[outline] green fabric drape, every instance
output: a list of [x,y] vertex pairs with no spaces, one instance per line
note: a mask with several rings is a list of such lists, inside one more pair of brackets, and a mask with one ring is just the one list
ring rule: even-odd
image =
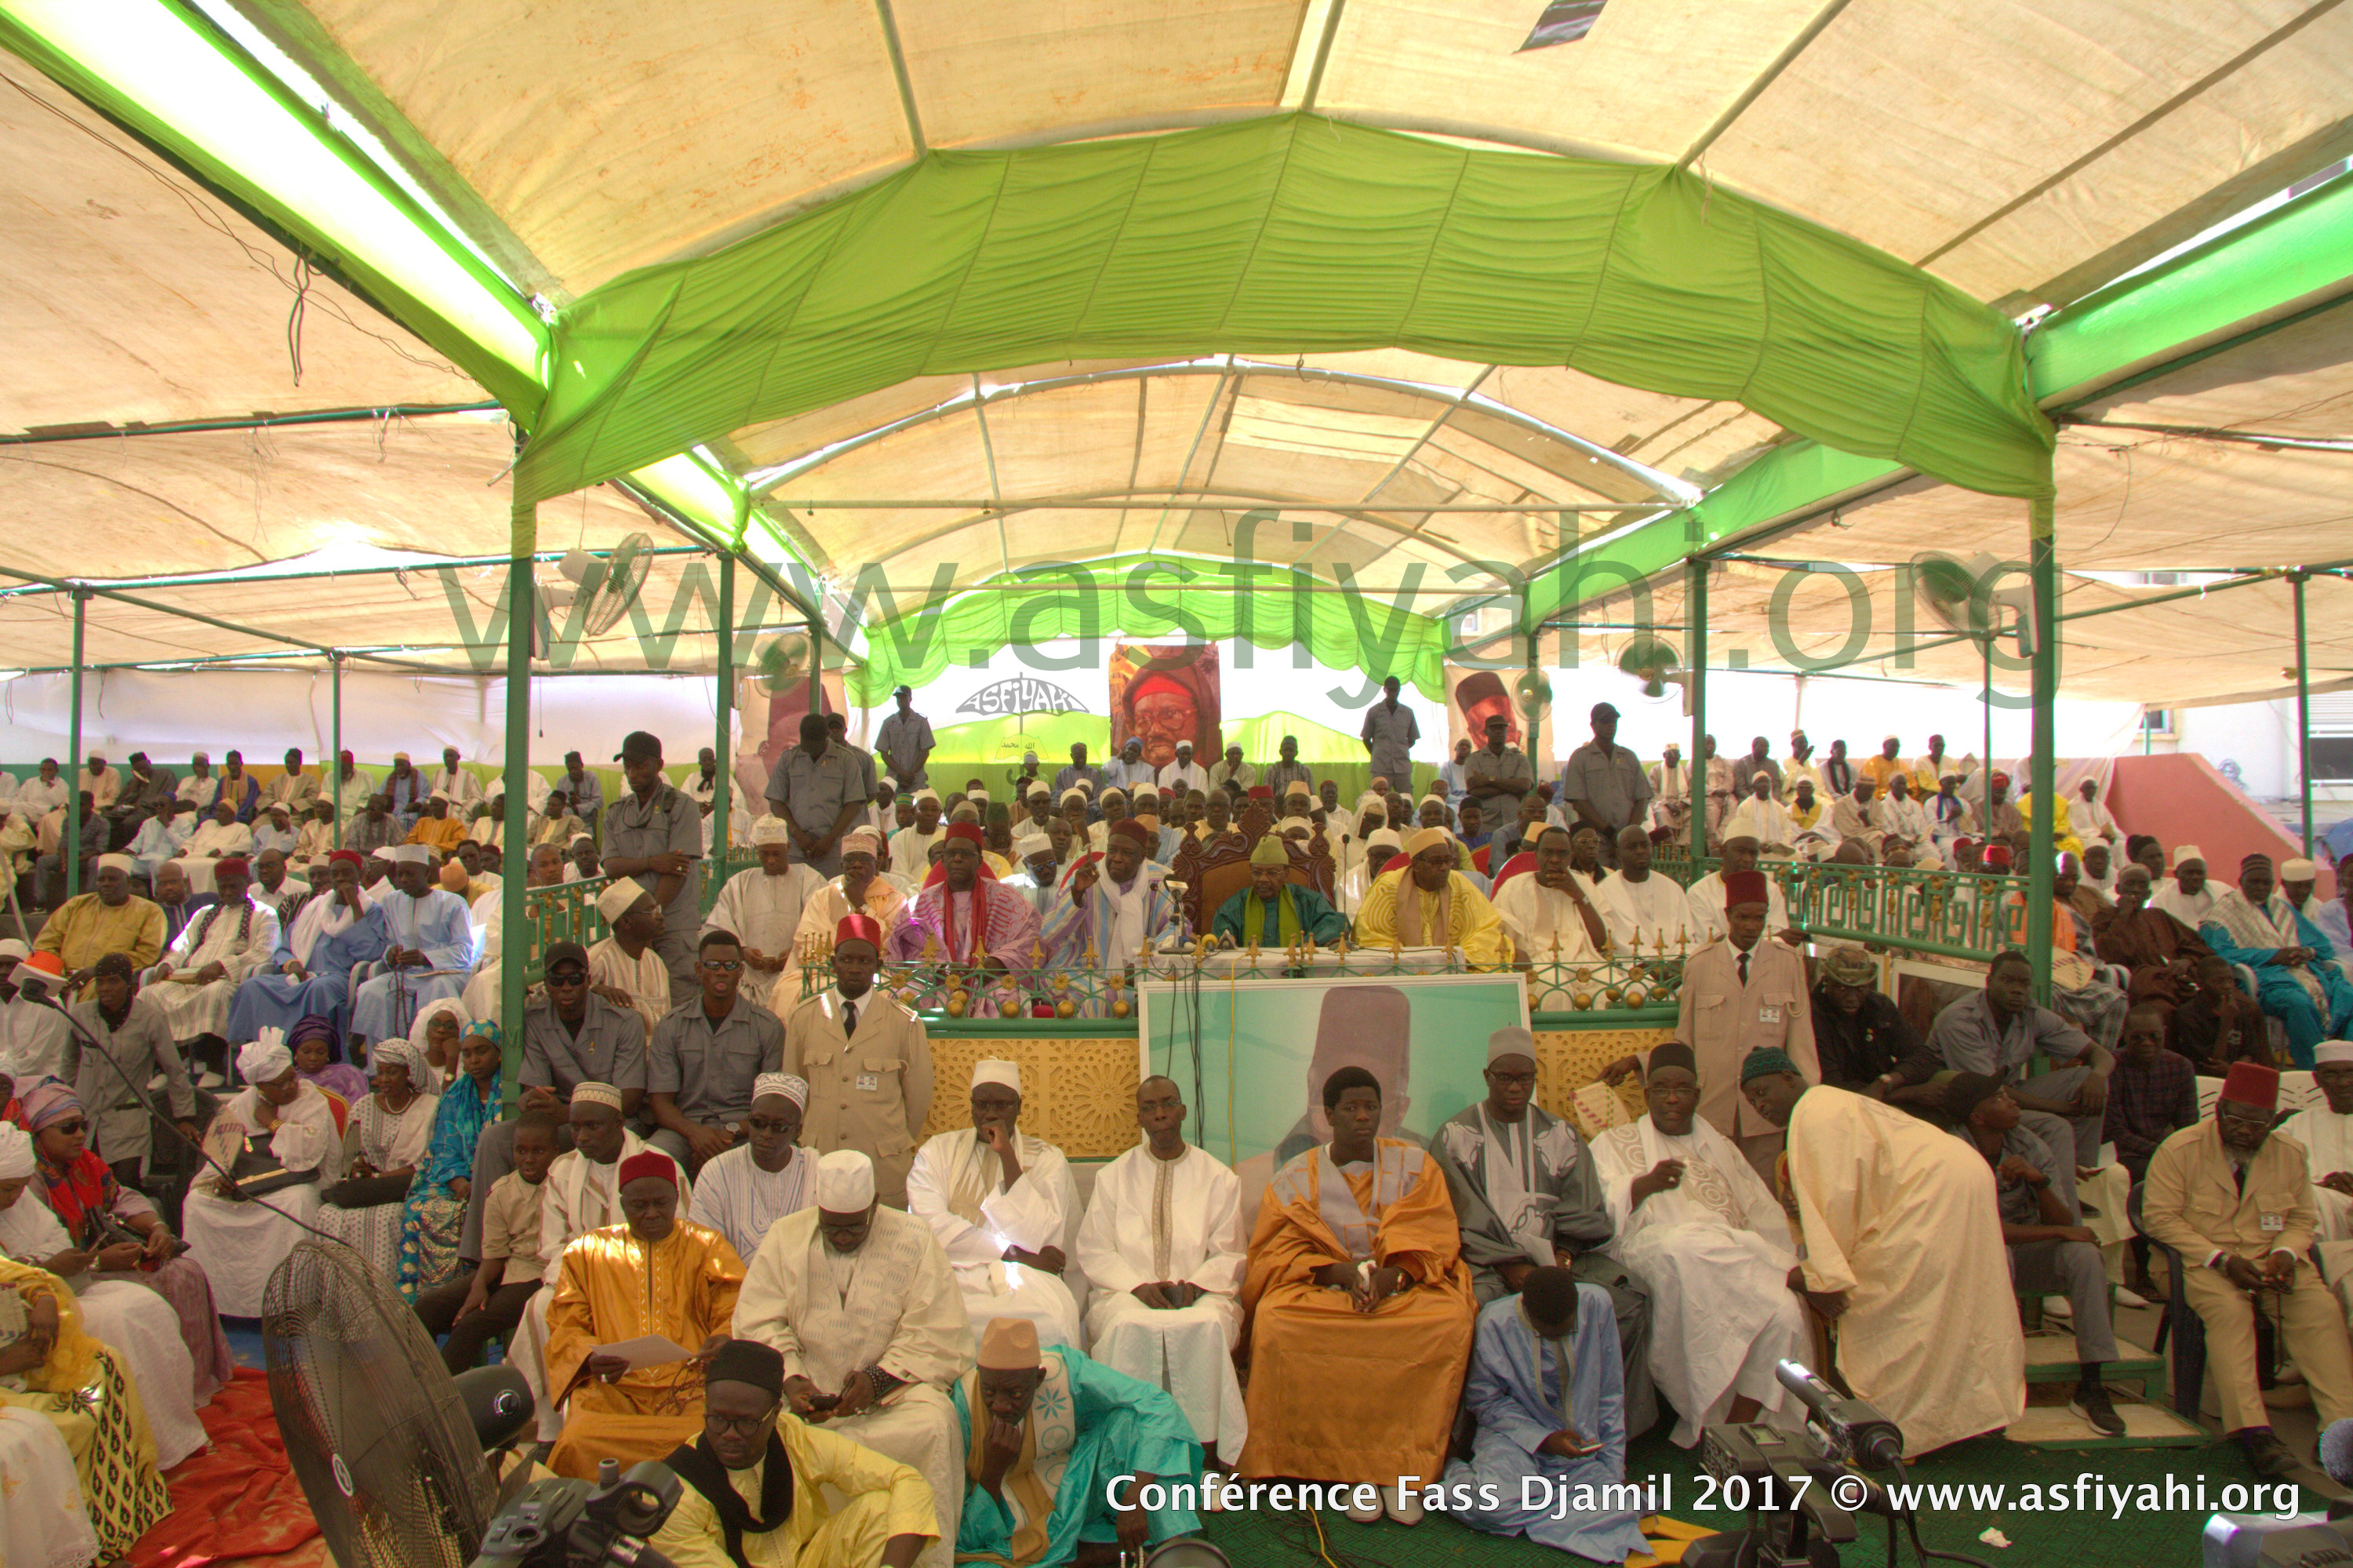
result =
[[[923,687],[954,662],[981,657],[1009,645],[1035,646],[1063,638],[1144,641],[1170,636],[1196,641],[1243,640],[1258,649],[1282,649],[1303,641],[1318,664],[1376,683],[1391,673],[1435,702],[1443,700],[1443,662],[1451,640],[1445,623],[1400,608],[1368,588],[1362,595],[1281,591],[1312,580],[1285,567],[1172,557],[1125,556],[1071,566],[1031,567],[995,580],[1031,585],[1020,589],[970,592],[938,608],[914,612],[867,627],[867,663],[844,674],[847,694],[863,706],[884,706],[896,684]],[[1101,668],[1104,651],[1098,647],[1071,667]],[[1035,666],[1050,679],[1051,665]]]
[[1394,345],[1472,362],[1561,366],[1662,394],[1733,400],[1841,450],[1895,461],[1969,489],[2022,497],[2049,493],[2052,432],[2026,395],[2020,334],[2000,314],[1893,257],[1671,168],[1464,148],[1302,113],[1151,136],[997,152],[934,152],[907,169],[707,256],[632,272],[579,299],[558,321],[545,413],[515,472],[521,496],[544,500],[765,420],[785,418],[923,375],[995,370],[1061,359],[1351,351]]

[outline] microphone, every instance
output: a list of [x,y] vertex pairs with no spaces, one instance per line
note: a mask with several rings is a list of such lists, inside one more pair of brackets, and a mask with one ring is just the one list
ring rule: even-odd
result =
[[2322,1467],[2330,1478],[2341,1485],[2353,1486],[2353,1417],[2332,1422],[2322,1433],[2319,1445],[2319,1456]]
[[1862,1468],[1893,1468],[1902,1462],[1903,1440],[1899,1428],[1865,1402],[1843,1398],[1831,1385],[1796,1361],[1785,1359],[1777,1363],[1775,1378],[1799,1400],[1838,1446],[1845,1448]]

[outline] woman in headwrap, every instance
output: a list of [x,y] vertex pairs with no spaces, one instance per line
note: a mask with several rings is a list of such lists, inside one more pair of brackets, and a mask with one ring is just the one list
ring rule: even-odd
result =
[[437,1111],[438,1097],[422,1091],[419,1085],[432,1080],[421,1049],[406,1039],[378,1041],[372,1053],[372,1092],[354,1106],[344,1133],[347,1176],[324,1192],[317,1224],[355,1249],[369,1265],[388,1278],[396,1278],[406,1197],[424,1155]]
[[[111,1353],[86,1330],[75,1297],[55,1275],[0,1256],[0,1321],[22,1317],[22,1334],[0,1348],[0,1435],[12,1433],[20,1420],[46,1420],[72,1454],[82,1509],[96,1535],[100,1561],[124,1557],[136,1540],[170,1514],[169,1494],[156,1465],[155,1443],[137,1390]],[[50,1494],[18,1490],[0,1511],[0,1543],[10,1540],[19,1516],[61,1500]],[[0,1436],[0,1460],[26,1454],[28,1446]]]
[[297,1021],[287,1036],[287,1045],[292,1052],[297,1071],[301,1078],[341,1097],[348,1108],[367,1093],[367,1075],[346,1061],[339,1033],[331,1019],[313,1014]]
[[258,1201],[242,1184],[227,1182],[220,1172],[208,1171],[196,1178],[184,1202],[183,1225],[193,1254],[209,1274],[222,1311],[231,1317],[259,1317],[269,1276],[306,1234],[298,1223],[311,1224],[320,1203],[320,1184],[336,1181],[343,1168],[343,1138],[329,1095],[297,1075],[290,1054],[273,1028],[238,1052],[236,1066],[249,1086],[226,1102],[217,1114],[214,1128],[241,1134],[243,1149],[262,1145],[283,1173],[311,1178],[269,1188]]
[[459,1054],[462,1071],[438,1097],[426,1149],[408,1192],[400,1241],[399,1284],[408,1299],[448,1284],[459,1271],[459,1247],[468,1207],[476,1147],[484,1128],[498,1118],[501,1103],[501,1034],[495,1022],[481,1019],[467,1025]]
[[425,1094],[436,1094],[460,1071],[460,1044],[472,1017],[460,998],[441,998],[421,1008],[408,1033],[408,1043],[417,1047],[426,1073],[415,1085]]
[[[207,1439],[196,1413],[191,1357],[176,1329],[172,1309],[161,1297],[125,1279],[121,1271],[135,1267],[145,1254],[142,1243],[131,1239],[90,1249],[79,1248],[39,1197],[31,1137],[13,1126],[0,1126],[0,1253],[56,1276],[77,1296],[90,1333],[112,1350],[141,1395],[153,1429],[160,1465],[166,1468],[202,1447]],[[78,1110],[63,1125],[82,1130],[85,1119]]]
[[[121,1271],[111,1277],[154,1291],[170,1307],[193,1366],[193,1401],[200,1406],[232,1378],[236,1365],[216,1307],[212,1284],[204,1268],[189,1256],[177,1255],[180,1244],[152,1202],[139,1191],[121,1183],[109,1165],[89,1147],[88,1118],[83,1107],[62,1082],[47,1080],[26,1090],[27,1124],[32,1129],[31,1146],[47,1204],[72,1246],[96,1255],[110,1245],[138,1244],[142,1255],[125,1262],[116,1255]],[[2,1242],[0,1248],[22,1258],[27,1254]]]

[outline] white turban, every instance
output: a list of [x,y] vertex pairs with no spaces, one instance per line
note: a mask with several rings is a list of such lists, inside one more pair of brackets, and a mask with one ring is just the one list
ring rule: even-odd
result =
[[29,949],[23,941],[14,938],[0,939],[0,959],[13,959],[22,960],[29,957]]
[[816,1206],[823,1212],[837,1213],[864,1213],[875,1201],[875,1182],[871,1160],[864,1151],[842,1149],[822,1156],[816,1164]]
[[396,846],[382,845],[370,852],[371,858],[380,859],[387,863],[396,863],[400,858]]
[[2176,847],[2174,853],[2174,864],[2177,870],[2181,866],[2194,861],[2203,865],[2204,862],[2203,851],[2196,844],[2183,844]]
[[1018,1064],[1008,1060],[985,1058],[976,1063],[972,1078],[972,1087],[976,1088],[985,1084],[993,1084],[1010,1088],[1018,1095],[1022,1091]]
[[765,812],[754,820],[750,831],[751,842],[755,847],[772,843],[788,843],[790,840],[790,828],[783,820],[772,814]]
[[2309,882],[2317,880],[2317,866],[2313,860],[2298,857],[2284,861],[2278,868],[2278,879],[2283,882]]
[[806,1107],[809,1088],[807,1082],[801,1076],[778,1072],[760,1074],[755,1077],[752,1092],[754,1100],[770,1096],[781,1096],[790,1100],[798,1107]]
[[0,1181],[30,1178],[37,1169],[34,1146],[30,1136],[13,1123],[0,1122]]
[[1102,800],[1107,803],[1115,797],[1124,802],[1126,797],[1124,791],[1113,786],[1103,790]]
[[1294,816],[1282,819],[1277,825],[1277,832],[1287,835],[1293,830],[1313,836],[1313,824],[1310,819]]
[[[2316,1045],[2315,1052],[2316,1065],[2332,1063],[2353,1063],[2353,1042],[2340,1041],[2323,1041]],[[5,1176],[5,1171],[0,1171],[0,1176]]]
[[597,897],[597,906],[607,923],[617,921],[641,897],[646,895],[646,890],[632,877],[621,877],[612,881]]
[[840,848],[843,853],[854,853],[861,851],[870,854],[880,853],[881,841],[879,834],[868,828],[859,828],[846,834],[840,842]]
[[1067,806],[1074,799],[1083,803],[1088,799],[1086,792],[1079,787],[1073,786],[1062,791],[1058,803]]
[[1034,799],[1040,796],[1045,796],[1050,800],[1052,796],[1050,786],[1041,780],[1035,780],[1030,785],[1025,794],[1025,799]]
[[1384,847],[1395,851],[1402,851],[1402,840],[1394,829],[1384,827],[1374,832],[1365,839],[1365,846],[1368,849],[1375,847]]
[[108,853],[98,856],[95,863],[95,869],[113,869],[121,871],[128,874],[137,874],[137,863],[132,856],[119,853]]
[[926,787],[915,792],[912,800],[916,804],[927,800],[936,804],[940,803],[942,798],[935,789]]
[[618,1112],[622,1107],[622,1095],[619,1089],[611,1085],[596,1081],[584,1081],[574,1087],[571,1098],[574,1103],[585,1103],[609,1107]]
[[391,847],[391,858],[396,863],[431,864],[432,861],[432,851],[422,843],[405,843]]
[[247,1044],[238,1054],[237,1065],[240,1075],[249,1085],[274,1082],[293,1067],[293,1056],[281,1042],[283,1033],[273,1029],[265,1033],[276,1037]]
[[987,804],[990,802],[991,798],[987,789],[969,790],[965,796],[966,800],[978,804]]
[[1045,834],[1031,832],[1016,835],[1012,841],[1011,847],[1017,858],[1026,859],[1033,855],[1051,853],[1051,840]]

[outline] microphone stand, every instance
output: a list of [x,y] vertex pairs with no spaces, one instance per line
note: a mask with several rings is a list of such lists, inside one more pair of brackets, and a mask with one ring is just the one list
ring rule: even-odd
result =
[[[174,1136],[195,1151],[199,1160],[218,1173],[227,1192],[237,1191],[233,1171],[222,1166],[205,1147],[202,1139],[190,1138],[174,1118],[159,1112],[148,1088],[132,1078],[81,1022],[42,986],[28,999],[58,1013],[83,1049],[95,1053],[151,1118],[151,1123],[161,1121]],[[339,1238],[258,1197],[240,1195],[239,1201],[254,1203],[322,1239],[340,1243]],[[90,1119],[90,1132],[95,1135],[95,1114],[85,1105],[85,1116]]]

